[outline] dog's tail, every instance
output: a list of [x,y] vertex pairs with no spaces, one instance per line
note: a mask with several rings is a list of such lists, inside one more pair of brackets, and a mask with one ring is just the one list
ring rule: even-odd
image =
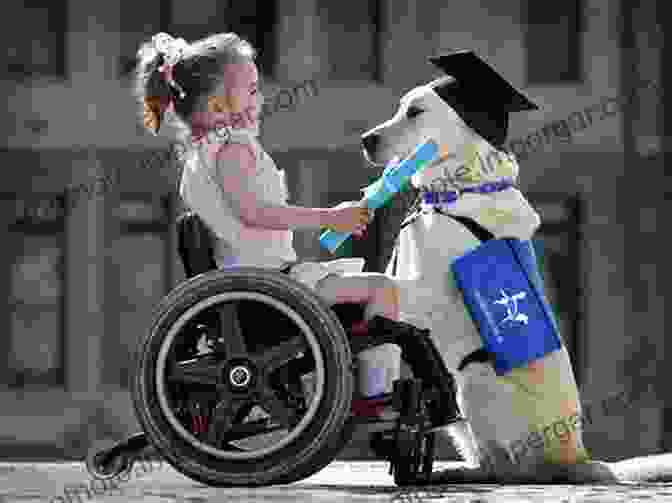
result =
[[548,479],[552,482],[576,484],[605,483],[631,483],[654,482],[672,482],[672,453],[651,455],[627,459],[615,462],[592,461],[582,464],[563,466],[546,466],[540,470],[540,477]]
[[628,482],[672,482],[672,453],[666,453],[664,454],[652,455],[633,458],[607,464],[619,481]]
[[437,472],[432,475],[431,484],[487,483],[512,484],[586,484],[604,483],[609,484],[617,483],[672,482],[672,453],[632,458],[616,462],[593,461],[586,463],[571,465],[544,465],[527,474],[509,473],[496,475],[484,469],[465,466],[460,466]]

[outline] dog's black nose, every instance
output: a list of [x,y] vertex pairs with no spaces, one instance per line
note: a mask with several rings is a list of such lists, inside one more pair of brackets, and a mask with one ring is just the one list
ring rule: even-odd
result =
[[363,136],[361,141],[364,149],[367,151],[365,152],[372,154],[376,152],[380,140],[380,136],[377,134],[368,134],[370,135]]

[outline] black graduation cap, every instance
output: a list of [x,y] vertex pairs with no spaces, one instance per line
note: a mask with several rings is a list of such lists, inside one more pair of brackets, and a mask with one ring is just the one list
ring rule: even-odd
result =
[[463,50],[429,58],[430,62],[455,79],[451,82],[436,85],[433,90],[457,112],[464,122],[495,147],[501,148],[506,140],[509,117],[508,113],[535,110],[540,108],[516,89],[495,70],[470,50]]

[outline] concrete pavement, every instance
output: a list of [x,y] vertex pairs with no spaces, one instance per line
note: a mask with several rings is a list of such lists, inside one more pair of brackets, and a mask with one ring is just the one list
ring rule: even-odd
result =
[[[166,464],[157,461],[150,465],[137,466],[126,481],[105,484],[92,481],[80,463],[0,463],[0,503],[37,502],[62,503],[116,502],[177,503],[199,503],[235,501],[239,503],[265,502],[272,503],[290,502],[305,503],[339,502],[370,503],[433,503],[464,502],[478,503],[493,502],[626,502],[643,500],[659,502],[672,501],[672,484],[621,485],[615,486],[518,486],[484,485],[437,486],[417,489],[401,489],[396,487],[387,473],[387,464],[379,462],[335,462],[314,476],[291,485],[249,489],[245,488],[211,488],[197,483],[181,475]],[[435,469],[447,467],[452,463],[440,463]]]

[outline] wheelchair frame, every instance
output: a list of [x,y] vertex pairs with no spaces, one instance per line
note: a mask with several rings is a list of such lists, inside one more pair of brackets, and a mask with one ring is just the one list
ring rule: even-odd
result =
[[[378,415],[382,407],[390,406],[390,400],[352,398],[350,424],[345,428],[355,428],[358,424],[373,423],[380,426],[370,437],[371,448],[377,455],[390,462],[390,472],[398,486],[419,485],[430,483],[434,459],[436,438],[427,405],[428,401],[436,399],[437,389],[425,389],[420,378],[395,380],[391,404],[398,417],[391,419],[381,419]],[[212,235],[203,221],[195,213],[187,213],[178,219],[178,249],[188,278],[192,278],[216,269],[212,247]],[[86,463],[88,472],[96,478],[110,478],[131,470],[134,461],[147,447],[152,447],[145,433],[138,433],[118,443],[111,448],[92,453],[87,458]],[[345,330],[350,347],[350,351],[353,356],[363,350],[387,342],[394,342],[394,335],[388,332],[381,334],[371,333],[355,335],[351,328],[354,322],[362,320],[363,308],[357,305],[335,305],[332,309]],[[222,324],[231,322],[223,317],[200,320],[217,334],[237,328],[231,325],[225,328]],[[230,382],[244,378],[244,366],[229,369]],[[349,440],[351,432],[344,434],[344,445],[338,446],[341,450]],[[335,449],[333,455],[327,462],[332,462],[338,453]],[[279,483],[286,483],[294,480],[283,480]],[[302,358],[291,362],[301,362]],[[304,478],[312,473],[299,477]]]

